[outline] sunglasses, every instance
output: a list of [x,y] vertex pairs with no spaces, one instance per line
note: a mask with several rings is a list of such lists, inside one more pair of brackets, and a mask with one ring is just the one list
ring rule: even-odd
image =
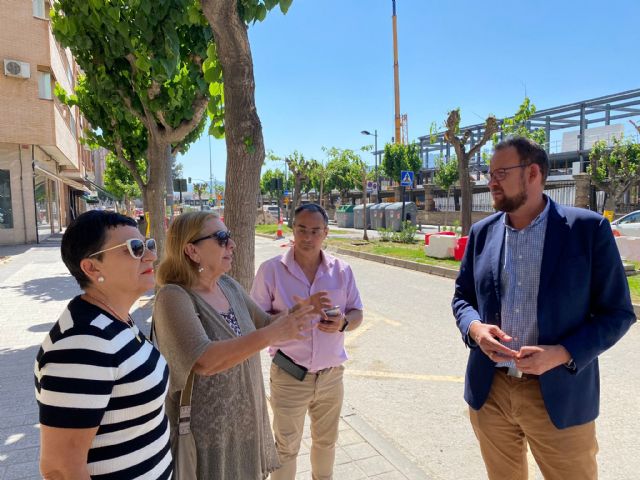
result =
[[220,247],[224,247],[226,248],[232,235],[229,230],[220,230],[213,233],[199,238],[189,243],[195,244],[203,240],[210,239],[215,239],[218,243]]
[[125,242],[121,244],[96,252],[88,256],[88,259],[92,257],[105,252],[116,249],[126,245],[128,251],[131,256],[135,259],[141,259],[145,254],[147,250],[152,252],[156,252],[156,244],[155,240],[151,238],[144,241],[136,238],[132,239],[129,239]]

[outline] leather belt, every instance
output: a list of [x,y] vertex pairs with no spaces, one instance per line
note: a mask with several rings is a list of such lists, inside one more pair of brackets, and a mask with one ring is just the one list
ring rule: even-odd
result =
[[539,380],[539,375],[524,373],[519,371],[513,367],[512,368],[504,366],[494,367],[499,371],[504,372],[507,376],[518,379],[530,379]]

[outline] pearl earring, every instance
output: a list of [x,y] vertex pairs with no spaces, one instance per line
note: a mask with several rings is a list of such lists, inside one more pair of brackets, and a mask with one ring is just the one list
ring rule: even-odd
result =
[[204,271],[204,267],[200,266],[198,268],[198,272],[201,273]]
[[97,279],[98,283],[103,283],[105,280],[106,279],[102,276],[99,276]]

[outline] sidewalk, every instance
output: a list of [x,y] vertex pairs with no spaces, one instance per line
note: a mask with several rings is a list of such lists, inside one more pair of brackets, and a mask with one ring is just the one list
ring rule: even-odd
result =
[[[8,247],[0,246],[0,356],[0,480],[27,479],[40,479],[38,467],[39,447],[39,428],[34,394],[33,365],[40,343],[70,299],[81,291],[62,263],[59,252],[59,236],[54,236],[39,245]],[[392,443],[379,436],[358,414],[345,404],[341,420],[334,480],[376,479],[381,480],[428,480],[427,476],[407,459]],[[137,324],[146,334],[149,330],[151,311],[151,297],[142,297],[132,313]],[[311,479],[309,457],[309,432],[307,423],[298,465],[298,480]],[[268,371],[268,361],[263,355],[263,371]]]

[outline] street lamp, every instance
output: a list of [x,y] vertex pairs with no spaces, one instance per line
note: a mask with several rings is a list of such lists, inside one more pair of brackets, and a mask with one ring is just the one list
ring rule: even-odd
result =
[[374,136],[374,152],[375,166],[376,188],[376,193],[377,203],[381,203],[380,194],[380,178],[378,174],[378,160],[377,137],[378,139],[377,129],[372,133],[366,130],[361,131],[361,134],[370,136]]

